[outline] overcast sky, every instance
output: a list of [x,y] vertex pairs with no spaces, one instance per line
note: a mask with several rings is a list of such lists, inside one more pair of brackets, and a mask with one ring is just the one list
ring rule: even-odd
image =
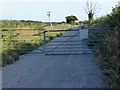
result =
[[[69,15],[73,15],[77,16],[79,20],[86,20],[88,19],[87,15],[84,10],[84,8],[86,0],[1,0],[0,9],[1,13],[0,15],[1,15],[0,19],[7,20],[29,20],[44,21],[48,21],[48,16],[45,14],[49,11],[51,11],[51,21],[54,22],[58,22],[65,21],[65,17]],[[97,14],[96,13],[95,18],[98,17],[103,16],[111,12],[112,11],[112,7],[116,7],[114,6],[117,5],[119,0],[104,0],[106,1],[100,0],[94,0],[100,7],[101,8]]]

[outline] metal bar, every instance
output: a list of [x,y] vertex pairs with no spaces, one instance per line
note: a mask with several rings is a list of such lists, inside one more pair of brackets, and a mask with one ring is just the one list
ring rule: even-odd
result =
[[[36,30],[36,36],[38,34],[37,30],[41,28],[43,28],[49,26],[51,25],[49,24],[44,26],[43,26],[37,29]],[[43,29],[43,30],[44,30],[45,29]]]
[[[33,35],[0,35],[1,36],[35,36]],[[42,35],[41,35],[39,36],[44,36]]]
[[55,32],[66,31],[80,31],[76,29],[77,30],[73,30],[71,29],[69,30],[55,30],[45,31],[48,32]]
[[98,35],[103,36],[104,36],[104,34],[88,34],[92,36],[93,35],[100,36]]
[[[4,31],[13,30],[13,31],[18,30],[37,30],[35,29],[0,29],[0,30]],[[39,30],[45,30],[43,29],[36,29]]]
[[[39,46],[5,46],[8,47],[41,47]],[[5,47],[4,45],[3,47]]]
[[16,39],[0,39],[0,40],[7,41],[27,41],[25,40],[32,41],[44,41],[42,40],[34,40],[28,39],[24,40]]
[[89,46],[89,44],[94,45],[98,43],[88,43]]
[[[54,42],[66,42],[64,41],[49,41],[53,43]],[[78,41],[74,40],[76,41],[66,41],[69,42],[81,42],[83,41]]]
[[32,40],[28,39],[24,40],[16,39],[0,39],[0,40],[7,41],[44,41],[42,40]]
[[[11,49],[9,50],[16,51],[26,51],[24,50],[29,51],[27,50],[32,51],[35,49]],[[40,49],[38,50],[42,52],[42,49]]]
[[[21,37],[15,36],[17,37],[22,40],[22,41],[27,42],[27,41],[20,38]],[[13,35],[16,35],[12,33],[8,30],[9,33]]]
[[[81,47],[60,47],[56,49],[70,49],[79,48],[83,48]],[[50,48],[45,48],[48,49],[54,49],[52,47]]]
[[8,44],[38,44],[42,45],[42,43],[5,43]]
[[[112,28],[88,28],[88,30],[101,30],[110,29],[114,29]],[[4,31],[11,30],[37,30],[35,29],[0,29],[0,30]],[[69,29],[71,30],[52,30],[49,32],[60,31],[80,31],[78,30],[73,30]],[[42,28],[50,25],[51,24],[49,24],[42,27],[36,29],[39,30],[45,30],[40,28]]]
[[88,35],[90,36],[94,36],[92,37],[99,38],[97,36],[92,34],[93,35]]
[[75,55],[88,54],[93,54],[93,52],[84,52],[86,53],[79,52],[75,53],[77,52],[73,53],[63,53],[65,54],[61,53],[50,53],[46,55]]
[[[46,46],[51,46],[56,45],[54,46],[59,45],[61,44],[49,44]],[[62,44],[65,45],[83,45],[81,44]]]
[[43,26],[39,28],[39,29],[43,28],[47,26],[50,26],[50,24]]
[[[80,50],[72,50],[66,51],[68,50],[64,51],[66,50],[62,50],[60,51],[54,51],[54,53],[57,52],[64,52],[62,53],[68,52],[66,53],[75,52],[76,53],[82,51]],[[82,53],[85,53],[85,49],[84,52]],[[49,52],[48,49],[47,52]],[[52,53],[52,52],[51,51],[51,53]]]
[[[5,48],[6,46],[6,36],[5,37]],[[5,30],[5,35],[6,35],[6,31]],[[1,40],[1,39],[0,38],[0,40]]]
[[101,40],[86,40],[89,41],[103,41]]
[[27,50],[31,51],[34,49],[11,49],[9,50],[16,51],[25,51],[23,50],[29,51]]
[[88,28],[88,30],[103,30],[112,29],[114,28],[108,27],[104,28]]
[[[73,37],[71,36],[58,36],[61,37]],[[45,36],[48,37],[58,37],[56,36]],[[74,37],[78,37],[80,36],[76,36]]]
[[35,53],[40,54],[41,53],[42,56],[44,54],[42,52],[18,52],[16,53],[23,54],[37,54]]
[[103,34],[93,34],[96,35],[105,35]]
[[46,40],[46,35],[45,34],[46,32],[44,30],[44,53],[46,56],[46,44],[45,46]]

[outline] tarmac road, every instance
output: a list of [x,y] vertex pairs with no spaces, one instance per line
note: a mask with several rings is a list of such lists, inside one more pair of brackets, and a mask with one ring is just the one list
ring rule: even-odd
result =
[[[7,66],[3,68],[3,73],[2,71],[3,77],[2,84],[3,88],[101,88],[105,87],[105,85],[102,80],[102,79],[104,76],[99,68],[96,63],[96,60],[93,54],[89,54],[71,55],[45,55],[43,54],[41,55],[38,53],[34,54],[26,54],[21,56],[20,59],[20,60],[13,64]],[[73,34],[72,32],[68,32],[64,35],[69,35]],[[59,47],[52,52],[49,53],[54,53],[61,47]],[[54,40],[59,40],[62,38],[60,37],[59,37]],[[91,52],[89,48],[88,49],[86,45],[86,49]],[[73,38],[70,40],[74,40],[78,38]],[[59,45],[61,43],[55,43]],[[62,51],[63,54],[64,50],[64,48]],[[64,47],[66,43],[63,44]],[[67,51],[67,53],[69,52],[71,51]],[[47,43],[50,44],[51,42]],[[82,43],[82,42],[83,41],[79,42]],[[80,51],[79,48],[78,51]],[[75,28],[78,29],[80,28]],[[77,46],[72,46],[75,47]],[[75,31],[74,33],[76,33]],[[81,38],[80,40],[82,40]]]

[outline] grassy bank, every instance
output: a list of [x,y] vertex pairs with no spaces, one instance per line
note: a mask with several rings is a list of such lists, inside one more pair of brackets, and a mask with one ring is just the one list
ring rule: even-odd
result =
[[[103,30],[103,32],[99,31],[92,32],[95,34],[96,33],[100,34],[100,33],[104,34],[104,37],[101,36],[97,38],[102,40],[101,43],[95,45],[100,47],[95,48],[96,52],[96,55],[98,62],[99,65],[106,77],[106,79],[104,80],[107,85],[108,88],[120,88],[120,61],[119,56],[118,56],[120,52],[120,47],[119,49],[120,43],[119,44],[120,35],[119,37],[120,27],[120,7],[116,7],[115,9],[114,7],[112,13],[105,16],[97,19],[93,21],[92,26],[95,27],[110,27],[113,29],[109,30]],[[90,40],[94,40],[94,38],[89,37]]]

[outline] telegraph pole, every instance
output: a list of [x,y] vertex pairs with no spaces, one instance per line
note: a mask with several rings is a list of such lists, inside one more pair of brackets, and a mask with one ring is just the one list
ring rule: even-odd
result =
[[47,12],[48,18],[49,16],[49,21],[51,28],[52,31],[52,27],[53,28],[51,23],[50,20],[51,12],[49,12],[51,11]]
[[51,12],[47,12],[47,14],[49,18],[49,22],[51,25],[50,20]]

